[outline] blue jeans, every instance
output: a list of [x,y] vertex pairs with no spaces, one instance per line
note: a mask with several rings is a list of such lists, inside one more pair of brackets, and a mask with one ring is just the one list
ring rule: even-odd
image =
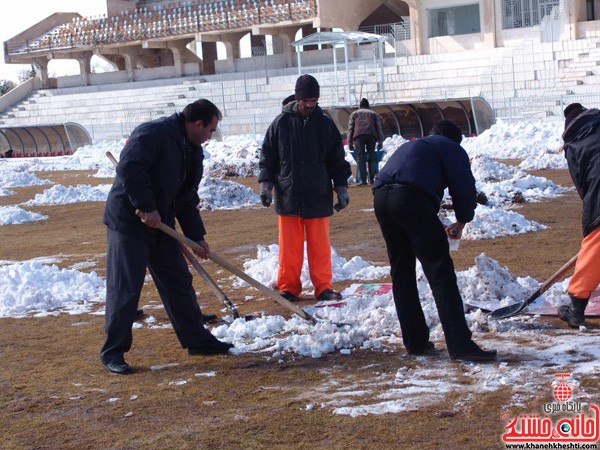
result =
[[[354,140],[354,147],[357,158],[357,174],[356,178],[358,184],[366,184],[368,180],[371,185],[377,172],[377,164],[375,152],[376,140],[376,136],[366,135],[357,136]],[[368,179],[367,176],[367,166],[368,168]],[[365,152],[366,154],[366,160],[365,157]]]

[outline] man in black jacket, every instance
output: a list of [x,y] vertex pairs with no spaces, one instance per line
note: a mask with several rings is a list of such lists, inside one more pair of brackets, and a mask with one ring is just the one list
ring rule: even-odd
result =
[[[476,206],[476,189],[467,154],[460,145],[462,134],[459,128],[452,122],[444,120],[434,126],[431,136],[403,144],[393,154],[380,172],[373,185],[375,213],[385,240],[390,261],[394,300],[402,332],[403,342],[409,354],[420,355],[434,349],[434,344],[429,341],[429,329],[420,303],[416,280],[416,258],[420,261],[432,291],[444,333],[449,354],[452,359],[474,361],[490,361],[496,358],[496,351],[484,351],[471,339],[472,335],[466,323],[462,299],[458,289],[453,263],[449,253],[448,238],[459,239],[465,224],[473,219]],[[450,190],[457,222],[444,228],[437,214],[446,188]]]
[[284,298],[293,301],[302,293],[301,274],[304,252],[304,235],[306,235],[308,261],[311,280],[315,288],[314,295],[319,300],[341,300],[341,294],[332,289],[331,253],[329,235],[329,218],[333,213],[333,191],[337,192],[338,202],[335,207],[338,212],[348,205],[347,180],[351,174],[350,165],[346,160],[340,133],[331,119],[326,116],[318,105],[320,90],[317,80],[309,75],[302,75],[297,80],[295,88],[295,100],[286,104],[267,130],[262,146],[259,164],[260,170],[259,179],[261,190],[261,200],[264,206],[269,206],[273,198],[272,192],[275,187],[275,210],[278,215],[279,235],[279,257],[278,286]]
[[221,116],[219,109],[208,100],[202,99],[186,106],[181,113],[142,124],[135,129],[123,149],[116,170],[116,177],[106,203],[104,222],[107,226],[107,285],[105,322],[106,340],[101,352],[101,362],[110,373],[129,374],[133,369],[124,361],[124,353],[130,350],[132,342],[132,328],[147,267],[151,275],[182,347],[187,348],[190,355],[226,353],[233,345],[217,340],[205,327],[192,283],[192,278],[178,242],[157,229],[161,221],[173,228],[177,219],[185,235],[199,244],[203,250],[196,251],[196,255],[206,260],[210,247],[204,239],[206,232],[197,207],[199,200],[197,192],[203,173],[203,150],[201,146],[215,131]]
[[587,109],[577,102],[565,107],[565,127],[563,136],[565,155],[573,182],[583,202],[582,226],[583,230],[583,238],[577,260],[574,274],[570,279],[567,291],[571,299],[570,305],[560,306],[558,313],[559,317],[575,328],[584,324],[584,313],[590,297],[600,282],[600,123],[600,111],[596,109]]

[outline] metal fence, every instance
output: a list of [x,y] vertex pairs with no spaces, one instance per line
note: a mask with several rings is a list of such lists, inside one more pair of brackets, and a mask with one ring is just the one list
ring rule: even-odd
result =
[[563,112],[566,106],[572,103],[579,102],[587,108],[596,108],[600,109],[600,94],[586,93],[588,94],[578,94],[554,96],[548,99],[546,103],[540,103],[540,97],[514,98],[509,98],[498,100],[492,105],[495,111],[497,119],[501,119],[511,123],[526,120],[553,120],[557,118],[563,120]]

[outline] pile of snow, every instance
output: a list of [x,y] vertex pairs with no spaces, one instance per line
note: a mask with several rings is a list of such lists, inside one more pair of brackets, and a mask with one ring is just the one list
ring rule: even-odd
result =
[[204,167],[206,176],[212,178],[235,177],[245,177],[258,176],[258,165],[263,136],[261,135],[252,134],[250,135],[244,135],[224,136],[221,141],[209,140],[204,147],[205,155]]
[[36,317],[43,317],[64,312],[75,314],[91,312],[93,304],[105,301],[105,283],[103,279],[97,276],[95,272],[85,273],[72,269],[61,269],[54,265],[49,265],[39,261],[32,260],[18,263],[0,263],[0,317],[23,317],[30,314]]
[[18,224],[27,222],[31,222],[45,220],[49,217],[44,215],[27,211],[17,206],[0,206],[0,225]]
[[44,190],[42,194],[36,194],[33,199],[23,203],[27,206],[46,205],[55,205],[76,203],[85,202],[105,202],[112,185],[108,184],[94,186],[86,185],[69,186],[67,187],[60,185],[54,185],[51,189]]

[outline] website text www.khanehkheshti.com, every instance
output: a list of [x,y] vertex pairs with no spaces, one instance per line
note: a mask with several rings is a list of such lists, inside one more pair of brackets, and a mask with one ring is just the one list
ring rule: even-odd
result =
[[571,449],[598,449],[597,444],[571,443],[561,443],[555,442],[553,443],[525,443],[505,444],[505,449]]

